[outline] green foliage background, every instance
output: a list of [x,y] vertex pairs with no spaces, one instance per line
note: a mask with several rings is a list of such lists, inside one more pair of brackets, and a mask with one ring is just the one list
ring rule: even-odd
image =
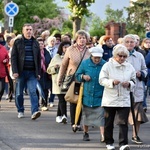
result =
[[[60,32],[62,32],[62,34],[68,33],[72,34],[73,26],[73,20],[77,17],[82,19],[81,27],[80,28],[84,29],[90,32],[91,36],[99,36],[99,37],[105,34],[105,26],[108,22],[113,20],[116,22],[124,22],[128,25],[126,29],[128,34],[129,33],[137,34],[141,37],[144,37],[145,35],[146,30],[150,30],[146,28],[146,23],[150,25],[150,0],[138,0],[135,2],[133,2],[134,6],[125,8],[120,10],[119,9],[115,10],[111,8],[111,5],[107,5],[105,12],[106,17],[105,20],[101,20],[101,18],[89,12],[88,8],[93,2],[94,4],[95,0],[62,0],[63,1],[68,2],[68,6],[70,10],[71,14],[71,18],[68,18],[62,22],[62,28],[60,29],[53,27],[50,29],[52,32],[56,30]],[[58,7],[54,0],[13,0],[13,2],[17,4],[19,7],[19,12],[17,16],[15,16],[14,29],[18,31],[19,32],[21,32],[22,25],[25,23],[34,23],[33,16],[37,16],[41,19],[45,18],[49,18],[52,19],[60,15],[61,9],[62,8]],[[4,1],[6,0],[0,0],[0,20],[4,22]],[[126,10],[128,14],[128,18],[124,18],[123,15],[123,11]]]

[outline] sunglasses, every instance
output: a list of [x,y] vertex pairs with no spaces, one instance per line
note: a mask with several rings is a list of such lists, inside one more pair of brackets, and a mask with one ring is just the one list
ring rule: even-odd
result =
[[125,55],[116,54],[121,58],[124,57],[122,58],[127,58],[127,56]]

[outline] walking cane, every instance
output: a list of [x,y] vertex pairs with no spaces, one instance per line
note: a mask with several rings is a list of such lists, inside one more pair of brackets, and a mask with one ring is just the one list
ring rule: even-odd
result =
[[133,92],[130,92],[130,96],[131,104],[131,111],[133,119],[134,127],[136,138],[138,136],[137,133],[136,123],[134,109],[134,101]]

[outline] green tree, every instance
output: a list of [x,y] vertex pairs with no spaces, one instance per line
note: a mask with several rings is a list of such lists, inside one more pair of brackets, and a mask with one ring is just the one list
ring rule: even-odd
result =
[[112,9],[110,5],[107,5],[105,11],[105,13],[106,17],[105,22],[109,22],[113,20],[113,21],[118,22],[125,22],[126,20],[123,16],[123,9],[119,10],[120,9],[115,9],[117,10]]
[[[14,25],[14,29],[20,32],[21,30],[22,25],[25,23],[34,23],[35,20],[33,18],[34,16],[38,16],[41,19],[45,18],[49,18],[51,19],[57,17],[60,13],[59,7],[53,2],[53,0],[21,0],[13,0],[13,2],[17,4],[19,7],[19,12],[15,18]],[[2,8],[4,8],[4,2],[7,0],[4,0],[2,4],[1,2],[0,8]],[[0,12],[0,14],[4,14],[4,13],[3,9],[1,9]]]
[[61,33],[64,34],[69,33],[72,37],[72,27],[73,29],[72,21],[70,20],[66,20],[65,22],[64,20],[64,24],[63,22]]
[[119,9],[116,10],[112,9],[110,5],[107,5],[105,11],[106,18],[105,20],[101,20],[100,17],[97,16],[93,14],[91,17],[89,22],[91,22],[90,27],[90,31],[89,31],[91,36],[97,36],[99,37],[105,34],[105,27],[107,23],[113,20],[113,21],[123,23],[121,22],[126,22],[126,20],[123,16],[123,11],[124,11],[123,9],[119,10]]
[[149,0],[137,0],[136,2],[132,2],[132,5],[134,5],[130,7],[126,7],[127,13],[128,11],[127,25],[127,29],[128,33],[132,33],[137,34],[142,37],[146,36],[145,35],[146,30],[150,30],[150,2]]
[[89,32],[91,36],[96,36],[100,37],[105,34],[105,21],[103,21],[100,19],[101,18],[93,14],[91,18],[91,23],[90,27]]
[[73,38],[77,30],[79,30],[81,26],[81,23],[83,16],[88,16],[90,14],[88,8],[90,6],[92,6],[90,5],[96,1],[94,0],[62,0],[67,2],[69,3],[68,6],[72,14],[71,15],[71,19],[73,22]]

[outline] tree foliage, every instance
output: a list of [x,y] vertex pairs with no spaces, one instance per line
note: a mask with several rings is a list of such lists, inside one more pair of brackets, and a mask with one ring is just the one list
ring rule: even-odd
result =
[[133,32],[141,36],[141,37],[145,36],[145,33],[148,29],[150,32],[150,1],[148,0],[137,0],[136,2],[132,2],[132,5],[134,5],[130,7],[126,7],[126,9],[128,13],[127,24],[127,28],[128,32],[133,33]]
[[[49,18],[49,19],[56,18],[60,13],[59,7],[53,2],[53,0],[22,0],[13,0],[13,2],[17,4],[19,7],[19,12],[15,18],[14,25],[14,29],[20,32],[21,30],[22,25],[25,23],[35,23],[34,16],[38,16],[40,19]],[[4,8],[4,6],[2,3],[0,6],[2,5],[2,8]],[[1,11],[4,13],[2,9]]]
[[113,20],[113,21],[122,23],[123,22],[127,22],[124,20],[127,20],[123,17],[124,13],[122,8],[121,10],[118,9],[116,10],[112,9],[110,5],[107,5],[105,11],[106,18],[105,20],[101,20],[100,17],[97,16],[93,14],[92,15],[89,20],[89,22],[91,22],[89,31],[91,36],[97,36],[99,37],[105,34],[105,27],[107,23]]
[[100,19],[101,18],[93,14],[91,18],[91,23],[89,32],[91,36],[95,36],[100,37],[105,34],[105,21],[103,21]]
[[66,20],[63,24],[61,32],[63,34],[69,33],[72,37],[72,31],[73,27],[72,22],[71,20]]
[[4,19],[3,18],[3,10],[2,12],[3,8],[3,5],[2,0],[0,0],[0,20]]
[[69,3],[68,6],[69,10],[70,8],[71,15],[70,17],[73,22],[73,37],[75,33],[75,32],[80,29],[81,25],[81,22],[84,16],[89,16],[90,13],[89,12],[88,7],[92,5],[91,4],[95,2],[95,0],[62,0]]
[[123,17],[123,9],[119,10],[120,9],[113,10],[115,9],[112,9],[110,5],[107,5],[105,11],[106,18],[105,21],[108,22],[112,21],[112,20],[116,22],[125,22],[126,19]]

